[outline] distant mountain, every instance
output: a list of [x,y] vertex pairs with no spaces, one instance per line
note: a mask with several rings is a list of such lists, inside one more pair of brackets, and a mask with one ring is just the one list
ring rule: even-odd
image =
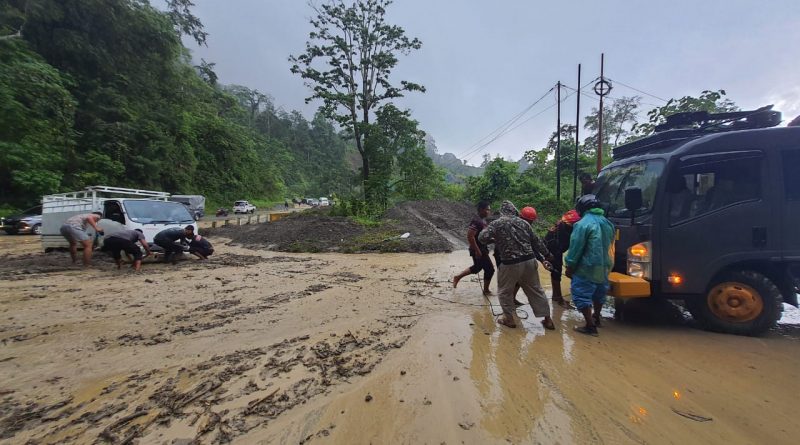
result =
[[465,177],[483,175],[484,168],[467,165],[452,153],[439,154],[434,140],[430,135],[426,135],[426,154],[433,160],[434,164],[446,170],[446,181],[453,183],[462,183]]

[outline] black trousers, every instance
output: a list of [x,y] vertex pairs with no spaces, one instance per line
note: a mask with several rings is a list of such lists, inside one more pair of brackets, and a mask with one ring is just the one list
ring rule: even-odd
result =
[[489,256],[488,252],[483,252],[480,258],[475,256],[474,252],[470,251],[473,261],[473,266],[470,267],[471,274],[476,274],[483,269],[484,273],[484,281],[490,281],[494,274],[495,273],[495,269]]

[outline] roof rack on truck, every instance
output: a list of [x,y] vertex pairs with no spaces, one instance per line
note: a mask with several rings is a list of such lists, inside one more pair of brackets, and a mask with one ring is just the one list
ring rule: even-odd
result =
[[103,211],[104,202],[112,199],[125,200],[144,200],[167,201],[171,194],[166,192],[98,185],[99,186],[90,186],[78,191],[46,195],[42,199],[42,243],[45,250],[63,247],[64,241],[59,232],[60,227],[67,218],[77,214]]
[[781,121],[781,113],[777,111],[772,111],[773,104],[755,110],[718,113],[710,113],[703,111],[678,113],[668,116],[665,123],[655,127],[656,132],[652,135],[615,148],[612,153],[615,160],[673,145],[678,142],[710,134],[739,130],[766,128],[777,126]]

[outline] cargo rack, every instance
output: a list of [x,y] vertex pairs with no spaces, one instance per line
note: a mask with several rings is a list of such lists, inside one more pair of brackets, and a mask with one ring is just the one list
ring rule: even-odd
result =
[[667,117],[665,123],[655,127],[656,132],[652,135],[615,148],[613,152],[613,159],[619,159],[669,146],[679,142],[710,134],[739,130],[767,128],[777,126],[781,121],[781,113],[777,111],[772,111],[773,104],[755,110],[718,113],[709,113],[705,111],[676,113]]

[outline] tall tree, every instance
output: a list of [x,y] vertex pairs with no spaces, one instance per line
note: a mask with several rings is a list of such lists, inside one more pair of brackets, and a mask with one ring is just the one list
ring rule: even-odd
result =
[[398,61],[398,54],[406,55],[422,46],[418,39],[407,37],[403,28],[386,23],[386,11],[392,0],[357,0],[349,5],[343,0],[332,0],[315,8],[316,18],[309,20],[314,30],[310,33],[305,52],[289,59],[293,64],[291,71],[301,76],[314,93],[305,101],[322,100],[321,110],[328,116],[334,119],[353,137],[356,147],[362,158],[362,178],[365,194],[369,199],[372,162],[385,162],[378,152],[371,152],[365,142],[369,135],[371,120],[376,110],[384,103],[403,96],[406,91],[425,91],[424,87],[412,82],[402,81],[394,85],[389,78]]

